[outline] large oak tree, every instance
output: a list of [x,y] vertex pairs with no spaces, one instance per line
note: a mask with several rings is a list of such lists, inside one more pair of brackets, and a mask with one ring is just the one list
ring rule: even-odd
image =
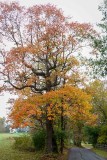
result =
[[[76,73],[79,63],[76,58],[77,53],[79,53],[86,40],[90,37],[91,34],[95,34],[92,28],[89,24],[81,24],[76,22],[72,22],[70,18],[65,17],[61,9],[57,9],[56,6],[48,4],[46,5],[36,5],[29,8],[22,7],[18,3],[14,2],[9,4],[4,3],[0,3],[0,37],[1,41],[0,58],[0,76],[3,83],[3,88],[10,90],[23,90],[29,87],[30,93],[37,94],[44,94],[51,91],[59,88],[65,84],[71,78],[73,73]],[[48,118],[48,109],[49,103],[47,103],[45,107],[46,117],[45,119],[47,135],[47,151],[50,152],[54,151],[53,133],[53,127],[52,120]]]

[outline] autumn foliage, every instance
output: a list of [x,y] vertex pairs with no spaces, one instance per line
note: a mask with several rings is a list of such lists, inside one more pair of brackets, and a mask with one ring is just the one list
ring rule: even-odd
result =
[[[26,99],[17,99],[14,104],[12,111],[10,115],[10,118],[14,120],[13,122],[15,126],[26,125],[35,125],[35,121],[33,121],[33,118],[38,120],[45,120],[46,116],[48,116],[48,119],[54,121],[61,115],[61,111],[63,107],[63,115],[69,118],[73,122],[74,126],[78,120],[79,121],[83,122],[84,125],[90,123],[94,123],[97,117],[90,111],[92,111],[91,100],[91,96],[88,95],[80,89],[70,86],[65,86],[65,87],[60,89],[56,91],[50,91],[43,95],[36,95],[29,97]],[[33,123],[31,123],[31,118],[32,120]]]

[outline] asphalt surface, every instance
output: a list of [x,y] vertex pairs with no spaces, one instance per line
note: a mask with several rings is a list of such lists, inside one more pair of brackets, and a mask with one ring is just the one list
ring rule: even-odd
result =
[[90,150],[89,149],[77,148],[73,148],[69,150],[68,159],[69,160],[105,160],[105,159],[99,156]]

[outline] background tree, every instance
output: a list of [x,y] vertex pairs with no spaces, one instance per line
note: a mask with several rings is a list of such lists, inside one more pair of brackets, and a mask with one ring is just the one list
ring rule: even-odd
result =
[[0,133],[9,133],[9,127],[10,127],[6,122],[6,121],[5,117],[1,118],[0,119]]
[[[103,12],[102,13],[103,19],[102,17],[101,23],[98,24],[98,26],[100,30],[100,32],[98,36],[95,36],[92,38],[94,43],[93,42],[93,47],[96,49],[94,50],[96,57],[95,55],[94,59],[91,59],[91,65],[93,65],[95,74],[95,76],[104,76],[107,75],[107,0],[104,0],[103,4],[100,6],[99,7],[99,11]],[[97,75],[96,74],[97,72]]]
[[0,133],[4,133],[5,131],[5,118],[0,118]]
[[[21,7],[18,3],[14,2],[9,4],[4,3],[0,3],[0,35],[2,39],[2,44],[3,48],[1,48],[0,65],[1,63],[0,72],[2,81],[4,81],[3,88],[10,90],[23,90],[29,87],[30,91],[30,94],[44,94],[51,91],[59,88],[65,84],[68,80],[72,76],[73,72],[76,72],[79,64],[75,56],[80,50],[85,41],[83,40],[87,40],[94,32],[92,28],[89,24],[80,24],[76,22],[71,22],[68,18],[64,16],[62,10],[58,9],[54,6],[49,4],[45,5],[37,5],[29,8]],[[48,109],[51,104],[47,103],[44,110],[45,114],[45,120],[47,137],[46,144],[47,152],[52,152],[56,150],[56,143],[54,138],[53,140],[54,134],[53,123],[51,118],[49,118]],[[23,110],[24,113],[24,107]]]
[[96,80],[95,81],[90,83],[86,89],[87,93],[89,93],[92,97],[93,113],[97,114],[98,116],[98,117],[97,121],[96,126],[91,127],[87,125],[88,126],[85,126],[83,131],[84,131],[83,133],[86,138],[86,142],[87,140],[88,142],[93,144],[94,148],[97,144],[101,143],[99,144],[106,144],[106,138],[107,140],[106,134],[107,126],[106,128],[107,118],[107,88],[106,81]]
[[89,87],[86,88],[88,89],[86,89],[88,93],[90,93],[92,96],[92,98],[93,110],[94,108],[93,112],[98,114],[99,120],[98,124],[106,124],[107,120],[107,90],[106,81],[96,80],[94,82],[90,83]]

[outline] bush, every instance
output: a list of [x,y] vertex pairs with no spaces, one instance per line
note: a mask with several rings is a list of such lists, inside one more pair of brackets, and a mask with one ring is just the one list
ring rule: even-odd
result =
[[43,130],[38,130],[40,131],[36,131],[35,134],[34,132],[32,137],[35,148],[37,151],[42,150],[46,147],[45,146],[46,132]]
[[84,136],[87,137],[86,140],[87,138],[87,142],[91,144],[95,147],[96,146],[99,135],[100,131],[100,127],[98,126],[93,127],[87,126],[85,126],[84,129]]
[[99,137],[98,138],[98,143],[101,144],[107,144],[107,126],[105,125],[104,124],[101,128]]
[[34,147],[32,139],[30,135],[25,135],[18,137],[14,137],[15,141],[14,145],[15,149],[24,150],[34,151]]
[[57,139],[57,143],[60,144],[61,137],[65,142],[65,139],[67,139],[67,136],[66,131],[64,131],[59,128],[55,130],[55,136],[54,134],[56,141]]
[[98,143],[101,144],[107,144],[107,135],[102,135],[98,137]]

